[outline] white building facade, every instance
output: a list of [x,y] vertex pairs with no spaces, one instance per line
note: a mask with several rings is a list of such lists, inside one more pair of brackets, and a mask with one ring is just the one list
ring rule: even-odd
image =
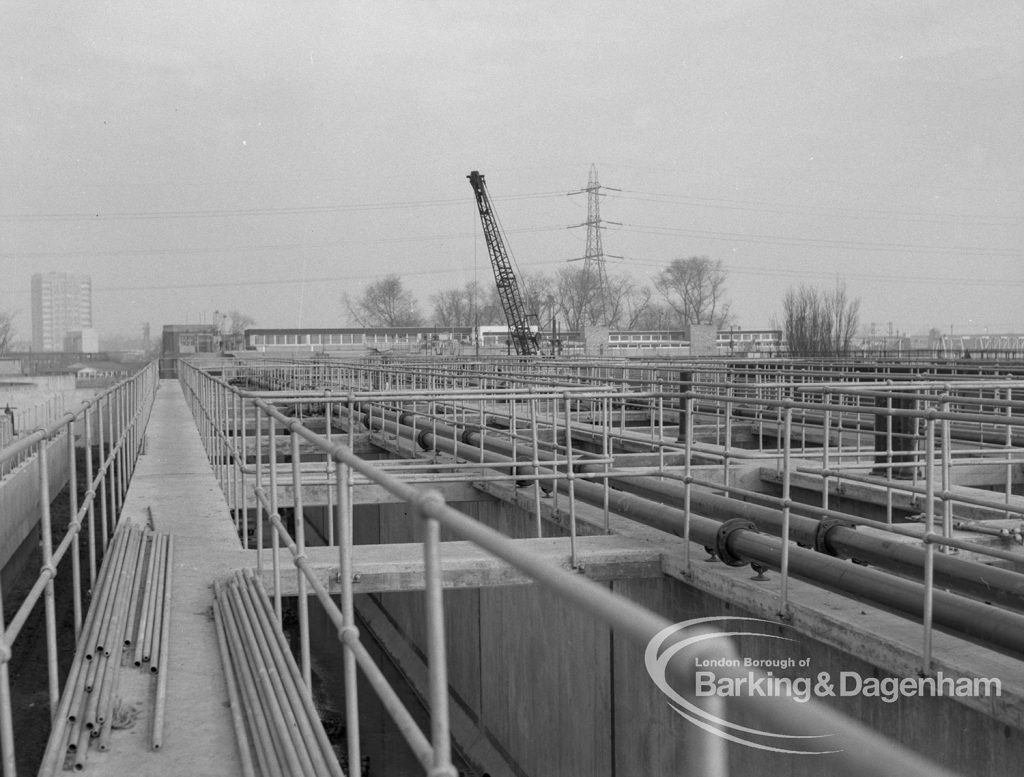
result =
[[92,288],[91,277],[66,273],[41,273],[32,275],[31,287],[32,313],[32,350],[37,351],[61,351],[65,345],[65,338],[73,331],[89,330],[93,327]]

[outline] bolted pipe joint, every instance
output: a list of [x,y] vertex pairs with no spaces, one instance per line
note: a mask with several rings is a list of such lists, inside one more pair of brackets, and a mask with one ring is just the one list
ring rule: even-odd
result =
[[416,436],[416,442],[422,450],[430,450],[431,446],[428,441],[428,437],[431,433],[426,429],[421,429]]
[[840,527],[856,530],[856,525],[836,518],[824,518],[819,521],[814,533],[813,542],[813,547],[815,551],[839,558],[848,558],[849,554],[839,552],[828,540],[828,536],[833,529]]
[[731,552],[728,546],[731,535],[737,531],[743,530],[760,533],[755,524],[751,521],[739,518],[735,518],[726,521],[720,526],[716,534],[715,553],[723,563],[729,566],[744,566],[748,561]]

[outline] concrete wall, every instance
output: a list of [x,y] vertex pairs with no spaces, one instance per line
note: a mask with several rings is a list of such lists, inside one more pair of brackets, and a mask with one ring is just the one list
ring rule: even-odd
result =
[[[477,723],[478,733],[508,757],[515,773],[539,777],[602,775],[629,777],[679,773],[696,729],[673,711],[646,673],[642,646],[635,646],[535,586],[445,592],[450,681],[453,698]],[[1024,754],[1024,735],[949,699],[903,699],[895,705],[877,699],[853,697],[835,700],[834,707],[964,775],[986,776],[1018,773]],[[611,586],[618,593],[675,621],[718,615],[744,616],[750,614],[667,576],[659,580],[620,580]],[[763,774],[815,777],[840,773],[828,756],[791,756],[728,744],[729,769],[732,775]],[[402,505],[360,506],[356,520],[358,542],[408,542],[419,536],[408,511]],[[375,597],[410,645],[422,655],[425,650],[422,593],[387,593]],[[863,677],[889,674],[838,650],[805,638],[794,649],[817,671],[856,671]],[[532,522],[524,513],[499,503],[458,504],[458,508],[514,536],[528,536]],[[741,654],[770,657],[772,648],[792,656],[792,644],[761,640],[737,643]]]
[[[11,559],[38,525],[40,518],[39,479],[38,459],[34,456],[29,460],[0,480],[0,569],[6,568]],[[58,495],[68,481],[68,459],[66,438],[61,437],[47,447],[47,461],[51,500]]]

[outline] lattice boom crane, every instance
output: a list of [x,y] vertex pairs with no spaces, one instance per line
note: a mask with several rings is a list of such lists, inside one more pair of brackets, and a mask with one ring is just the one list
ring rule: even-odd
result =
[[474,191],[499,296],[516,353],[520,355],[536,355],[541,353],[536,333],[531,329],[523,297],[507,251],[503,237],[487,193],[484,176],[477,171],[472,171],[468,176]]

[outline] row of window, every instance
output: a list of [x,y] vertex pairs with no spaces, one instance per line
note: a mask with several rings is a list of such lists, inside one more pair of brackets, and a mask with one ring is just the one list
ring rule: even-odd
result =
[[375,333],[361,333],[271,334],[251,334],[251,345],[255,347],[278,345],[309,345],[313,346],[355,344],[406,342],[416,342],[422,340],[422,335],[405,335],[401,336]]
[[[326,346],[331,345],[422,342],[424,338],[424,333],[393,334],[370,332],[349,332],[345,333],[300,333],[250,334],[250,346],[257,348],[269,346]],[[670,332],[611,332],[609,336],[609,343],[618,345],[641,344],[670,344],[683,342],[682,333]],[[717,332],[718,344],[746,342],[769,344],[779,343],[780,333],[774,331],[764,332],[738,332]],[[484,343],[504,341],[507,337],[507,333],[482,332]]]

